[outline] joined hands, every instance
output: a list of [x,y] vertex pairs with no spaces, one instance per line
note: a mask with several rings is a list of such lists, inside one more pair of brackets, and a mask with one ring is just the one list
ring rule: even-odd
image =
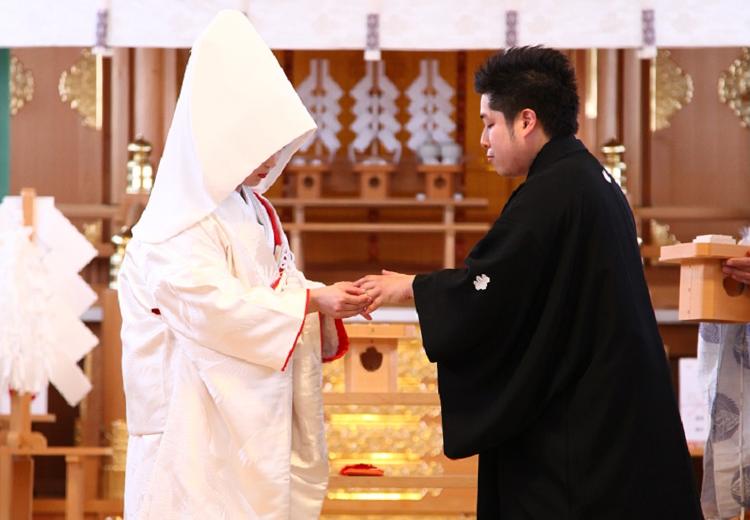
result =
[[386,270],[382,270],[382,275],[368,275],[357,280],[354,285],[364,290],[365,292],[372,300],[364,313],[368,315],[384,304],[395,304],[408,302],[414,298],[412,286],[414,275],[408,275]]
[[412,283],[415,275],[409,275],[383,270],[381,275],[367,275],[354,282],[339,282],[332,285],[310,290],[309,312],[318,312],[337,319],[347,318],[360,314],[367,320],[371,320],[371,313],[384,304],[392,304],[403,303],[413,299]]
[[372,299],[363,289],[358,287],[353,282],[337,282],[335,284],[310,290],[310,296],[308,309],[308,313],[317,312],[336,319],[341,319],[350,317],[361,313],[366,319],[371,319],[366,309],[371,305]]

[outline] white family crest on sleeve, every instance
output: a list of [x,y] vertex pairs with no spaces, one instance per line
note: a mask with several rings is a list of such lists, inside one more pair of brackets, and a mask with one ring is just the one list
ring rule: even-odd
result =
[[485,274],[480,274],[482,275],[477,275],[474,281],[474,286],[477,291],[486,290],[487,287],[491,279]]

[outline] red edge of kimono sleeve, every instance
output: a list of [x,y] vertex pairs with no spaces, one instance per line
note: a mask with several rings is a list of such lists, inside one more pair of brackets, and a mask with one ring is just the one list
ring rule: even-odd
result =
[[[348,335],[346,331],[342,319],[336,319],[334,320],[338,341],[337,352],[333,356],[321,359],[324,362],[332,362],[344,356],[348,352],[350,343]],[[322,348],[323,331],[322,322],[323,317],[321,314],[321,350]]]
[[306,299],[304,315],[300,328],[291,347],[281,371],[285,371],[287,367],[295,348],[298,341],[303,330],[306,319],[309,306],[310,296],[310,291],[308,288],[306,291]]

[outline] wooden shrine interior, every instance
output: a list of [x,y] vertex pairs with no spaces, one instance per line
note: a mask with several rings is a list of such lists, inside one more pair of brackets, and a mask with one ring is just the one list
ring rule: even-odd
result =
[[[115,49],[113,57],[105,61],[103,129],[82,126],[79,114],[60,101],[57,86],[61,73],[81,58],[81,48],[27,48],[11,50],[34,74],[35,99],[10,119],[10,194],[30,186],[40,195],[55,197],[59,209],[79,227],[100,221],[99,255],[82,273],[101,295],[89,324],[102,342],[85,360],[85,369],[95,388],[80,406],[71,409],[52,388],[49,397],[49,416],[34,423],[34,430],[43,433],[49,446],[108,447],[108,425],[124,416],[119,353],[119,318],[114,290],[108,288],[112,236],[125,222],[127,144],[140,134],[153,144],[152,165],[158,164],[188,56],[184,49]],[[659,248],[650,223],[670,225],[669,231],[684,243],[699,234],[736,234],[750,219],[750,154],[749,131],[717,96],[717,78],[742,53],[740,48],[703,48],[699,49],[668,49],[674,62],[693,78],[693,99],[670,118],[668,128],[651,131],[651,61],[639,59],[635,50],[566,51],[576,68],[581,105],[579,138],[601,159],[600,147],[613,137],[625,146],[626,186],[643,242],[644,265],[654,307],[664,315],[677,315],[679,267],[658,261]],[[473,92],[473,72],[491,52],[487,51],[417,52],[383,52],[387,76],[403,91],[417,76],[421,58],[438,59],[442,76],[455,90],[456,141],[464,147],[464,159],[454,187],[464,198],[418,204],[416,194],[425,192],[425,174],[415,154],[404,147],[403,158],[390,173],[387,197],[360,198],[360,178],[344,152],[354,136],[350,130],[352,99],[345,94],[341,100],[342,148],[331,164],[319,172],[319,198],[300,199],[294,174],[285,175],[270,191],[308,277],[326,282],[355,278],[385,268],[413,273],[458,265],[498,214],[521,179],[501,178],[489,169],[480,146],[479,96]],[[274,51],[293,83],[307,76],[311,58],[330,59],[332,75],[346,93],[364,74],[362,51]],[[39,518],[64,518],[66,487],[66,457],[47,457],[34,470],[34,515]],[[104,499],[103,453],[96,452],[84,459],[86,518],[121,514],[121,501]],[[473,462],[450,464],[440,485],[446,492],[446,515],[472,512]],[[677,389],[679,358],[696,356],[697,324],[660,319],[660,328]],[[435,395],[384,398],[381,391],[358,390],[359,403],[437,404]],[[365,485],[385,487],[428,487],[435,484],[426,477],[424,481],[358,481]],[[390,504],[362,509],[372,513],[404,510],[404,505]],[[328,514],[351,512],[339,501],[327,501]],[[405,123],[407,99],[398,98],[400,123]],[[326,395],[327,403],[348,404],[347,398]],[[696,470],[700,471],[701,448],[694,448]],[[335,475],[330,487],[348,485]],[[397,136],[404,143],[408,135],[403,129]]]

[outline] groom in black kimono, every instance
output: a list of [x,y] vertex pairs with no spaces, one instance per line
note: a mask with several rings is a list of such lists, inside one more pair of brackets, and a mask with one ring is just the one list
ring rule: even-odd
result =
[[550,48],[514,48],[491,57],[475,74],[475,88],[481,95],[482,145],[491,164],[501,176],[527,176],[525,181],[512,195],[489,232],[473,249],[462,267],[413,276],[390,272],[365,277],[358,282],[374,300],[373,307],[414,299],[428,358],[437,363],[446,456],[458,459],[479,453],[478,516],[481,520],[668,520],[702,519],[693,472],[664,351],[644,277],[632,214],[621,189],[575,136],[579,103],[573,70],[564,55]]

